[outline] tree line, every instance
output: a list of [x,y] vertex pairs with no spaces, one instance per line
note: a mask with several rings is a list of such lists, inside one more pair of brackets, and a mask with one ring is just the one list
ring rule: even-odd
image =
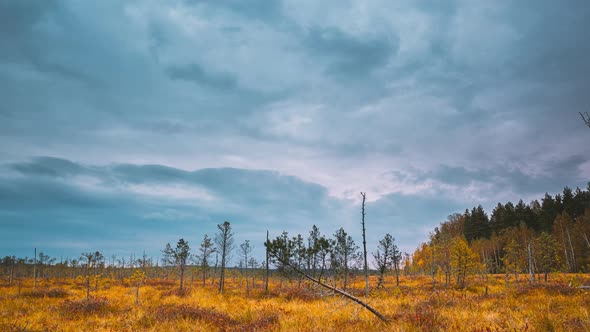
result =
[[[197,277],[204,287],[209,279],[217,287],[219,294],[224,292],[228,264],[236,252],[239,257],[236,269],[231,269],[231,274],[239,273],[248,292],[253,286],[256,278],[263,281],[264,288],[268,291],[268,275],[272,265],[272,273],[279,273],[282,279],[296,283],[297,287],[304,287],[306,278],[293,272],[298,270],[318,281],[327,281],[345,291],[349,286],[351,277],[364,272],[366,297],[369,289],[368,274],[377,275],[376,288],[383,287],[388,273],[393,273],[397,286],[401,274],[412,275],[423,274],[432,276],[433,286],[437,276],[447,285],[464,286],[467,276],[477,274],[481,276],[502,273],[514,280],[519,280],[519,275],[526,273],[529,281],[547,279],[549,272],[588,272],[590,267],[590,182],[586,190],[566,188],[554,196],[547,194],[539,201],[497,204],[489,216],[481,205],[466,210],[461,214],[453,214],[432,231],[427,242],[420,245],[412,255],[400,251],[393,236],[388,233],[380,239],[374,252],[366,252],[364,192],[361,213],[363,244],[361,249],[342,227],[330,235],[322,234],[315,224],[307,234],[290,236],[286,231],[273,239],[265,241],[266,257],[260,261],[252,255],[254,247],[248,239],[236,247],[230,222],[219,223],[213,237],[205,235],[196,250],[192,250],[188,241],[181,237],[175,245],[165,244],[161,260],[155,260],[145,254],[139,257],[106,257],[98,251],[85,252],[75,259],[58,260],[40,252],[32,258],[9,256],[0,259],[3,275],[9,284],[24,277],[33,277],[33,288],[38,278],[83,278],[89,292],[92,283],[96,289],[102,277],[121,279],[132,277],[135,270],[140,270],[146,278],[179,278],[179,291],[183,291],[188,273],[192,283]],[[367,256],[371,258],[369,267]]]
[[511,202],[497,204],[489,216],[480,205],[460,214],[453,214],[430,234],[429,241],[417,248],[413,255],[412,268],[414,272],[432,275],[433,283],[436,275],[442,276],[445,284],[455,283],[459,285],[464,284],[466,275],[476,273],[482,275],[504,273],[507,277],[519,281],[519,274],[526,274],[529,282],[547,278],[550,272],[588,272],[590,268],[590,182],[585,190],[565,187],[562,193],[552,196],[547,193],[540,201],[536,200],[526,204],[521,200],[515,205]]

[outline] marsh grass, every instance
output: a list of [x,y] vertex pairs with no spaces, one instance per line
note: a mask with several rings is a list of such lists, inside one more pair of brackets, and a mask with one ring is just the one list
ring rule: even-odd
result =
[[[586,275],[555,275],[549,283],[529,284],[525,282],[505,284],[503,276],[491,276],[486,284],[478,278],[469,279],[468,287],[460,289],[437,284],[433,291],[430,277],[402,277],[400,287],[394,286],[392,277],[386,278],[385,288],[372,291],[367,301],[392,322],[386,326],[365,310],[341,297],[319,292],[310,287],[297,288],[295,284],[284,283],[280,289],[278,280],[273,280],[268,295],[260,288],[250,289],[248,293],[235,281],[228,280],[227,289],[224,295],[219,295],[215,286],[208,282],[205,288],[195,285],[185,293],[178,295],[178,283],[171,280],[150,280],[140,289],[139,304],[135,306],[135,288],[114,280],[106,282],[86,300],[84,290],[77,281],[47,281],[33,292],[31,282],[24,280],[20,297],[16,285],[0,288],[0,331],[413,331],[590,331],[590,291],[570,286],[573,280],[578,284],[590,285],[590,277]],[[362,296],[364,283],[360,279],[349,285],[351,293]]]
[[21,296],[31,298],[42,298],[46,297],[51,298],[64,298],[69,296],[69,292],[62,288],[58,288],[54,287],[55,288],[44,288],[32,290],[28,290],[21,293]]

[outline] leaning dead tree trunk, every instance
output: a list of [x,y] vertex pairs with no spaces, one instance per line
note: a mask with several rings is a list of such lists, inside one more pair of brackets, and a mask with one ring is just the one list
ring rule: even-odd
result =
[[283,261],[279,256],[273,255],[277,260],[281,261],[281,265],[282,264],[289,267],[309,280],[321,286],[341,295],[356,303],[360,305],[368,310],[386,324],[390,323],[385,317],[376,310],[369,305],[358,298],[342,290],[332,286],[326,284],[310,276],[304,272],[300,270],[289,262],[287,261]]

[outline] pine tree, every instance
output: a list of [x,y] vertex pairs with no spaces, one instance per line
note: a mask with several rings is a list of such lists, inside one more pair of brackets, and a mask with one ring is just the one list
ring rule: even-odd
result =
[[359,247],[355,243],[351,236],[346,233],[343,228],[339,228],[334,235],[335,239],[334,254],[334,259],[332,260],[336,269],[341,271],[343,275],[343,290],[347,291],[346,290],[349,271],[351,262],[352,262],[358,259],[358,253]]
[[199,252],[201,252],[197,256],[202,272],[202,286],[205,287],[206,281],[207,272],[209,269],[209,258],[216,250],[213,243],[206,233],[200,245]]
[[544,279],[547,283],[548,275],[552,270],[559,268],[560,263],[559,250],[559,246],[556,240],[549,234],[543,231],[535,240],[535,251],[537,255],[538,266],[540,270],[544,273]]
[[168,242],[164,250],[165,257],[167,257],[168,263],[179,267],[180,271],[180,284],[179,291],[182,292],[184,279],[184,274],[190,254],[190,247],[187,241],[186,242],[183,238],[179,239],[175,248],[172,248]]

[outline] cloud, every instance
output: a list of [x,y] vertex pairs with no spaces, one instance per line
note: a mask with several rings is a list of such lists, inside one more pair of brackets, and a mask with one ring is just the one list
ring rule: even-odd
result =
[[167,71],[171,78],[190,81],[217,89],[233,89],[236,84],[235,80],[230,76],[219,73],[211,73],[207,72],[200,66],[196,64],[179,67],[170,67]]
[[[334,226],[343,219],[338,215],[346,203],[329,198],[324,187],[274,172],[233,169],[206,169],[187,171],[160,165],[143,165],[121,164],[103,166],[83,165],[64,159],[45,157],[38,157],[29,161],[5,165],[0,190],[3,223],[9,226],[11,236],[4,239],[3,250],[10,250],[18,246],[15,241],[20,242],[30,235],[32,241],[47,243],[46,235],[55,240],[66,241],[74,234],[85,243],[93,247],[130,252],[145,244],[137,239],[131,239],[127,244],[119,243],[117,248],[105,245],[111,241],[122,241],[129,233],[142,234],[151,238],[162,237],[145,248],[156,255],[161,244],[175,236],[199,239],[207,232],[211,236],[215,231],[215,224],[230,219],[239,238],[243,237],[242,233],[252,233],[255,229],[257,238],[263,235],[261,230],[271,229],[276,233],[284,229],[294,232],[303,224],[310,227],[314,223]],[[69,229],[64,235],[60,230],[65,227]],[[120,233],[111,232],[114,226]],[[75,254],[73,247],[67,254]],[[43,233],[37,232],[36,224]]]
[[25,175],[42,175],[56,177],[63,177],[67,175],[71,175],[78,174],[84,171],[84,167],[80,165],[64,159],[51,157],[38,157],[33,159],[33,161],[27,162],[20,162],[9,165],[9,167]]
[[354,78],[358,79],[369,74],[374,69],[383,67],[396,50],[395,43],[385,39],[377,39],[355,38],[335,28],[314,28],[307,32],[306,40],[305,42],[310,51],[316,54],[321,58],[323,57],[328,58],[328,65],[327,72],[339,79]]
[[[342,224],[352,229],[358,218],[359,191],[367,191],[374,209],[404,210],[396,201],[408,204],[408,213],[399,218],[417,220],[419,230],[397,238],[405,243],[419,242],[427,231],[459,206],[466,208],[479,203],[489,207],[499,201],[531,198],[569,186],[584,186],[590,176],[588,131],[577,114],[590,106],[589,82],[590,51],[584,32],[590,29],[590,7],[584,0],[565,5],[547,1],[503,3],[417,1],[257,1],[87,2],[67,1],[8,1],[0,4],[0,137],[2,192],[7,202],[0,223],[10,229],[8,238],[24,238],[23,230],[44,220],[74,238],[78,227],[86,237],[77,244],[91,244],[94,232],[108,237],[119,223],[136,245],[149,245],[161,234],[172,242],[178,233],[191,232],[191,222],[213,225],[225,219],[235,220],[241,234],[261,235],[249,225],[271,225],[273,231],[304,231],[317,222],[327,234]],[[101,240],[122,252],[125,242]],[[145,239],[138,239],[133,229],[146,226]],[[176,225],[168,233],[159,223]]]

